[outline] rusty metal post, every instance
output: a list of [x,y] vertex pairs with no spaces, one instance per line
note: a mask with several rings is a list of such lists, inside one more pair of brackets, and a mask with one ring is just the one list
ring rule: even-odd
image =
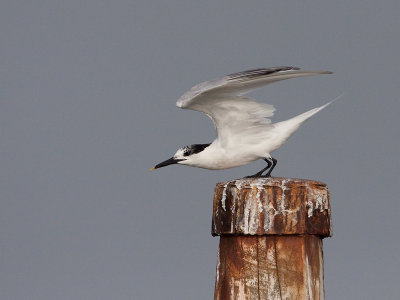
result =
[[222,300],[231,299],[280,299],[307,299],[320,300],[324,299],[322,239],[331,235],[331,226],[329,194],[326,184],[319,182],[299,179],[277,178],[249,178],[216,184],[213,206],[212,231],[212,236],[220,236],[214,299]]

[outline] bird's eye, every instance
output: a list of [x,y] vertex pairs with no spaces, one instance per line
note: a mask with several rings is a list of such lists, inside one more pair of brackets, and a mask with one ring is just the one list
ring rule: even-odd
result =
[[190,155],[192,151],[191,148],[187,147],[186,146],[183,150],[183,156],[189,156]]

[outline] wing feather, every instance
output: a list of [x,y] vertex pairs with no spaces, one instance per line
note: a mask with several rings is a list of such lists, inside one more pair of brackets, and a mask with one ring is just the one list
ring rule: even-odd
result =
[[234,73],[215,80],[203,82],[195,86],[183,95],[176,103],[178,107],[202,112],[208,115],[213,121],[216,127],[218,135],[218,140],[225,145],[229,144],[232,140],[236,142],[235,137],[239,132],[241,139],[248,134],[253,136],[268,129],[271,125],[271,121],[267,118],[272,116],[275,110],[272,105],[257,102],[251,99],[241,96],[251,91],[274,82],[292,78],[332,73],[327,71],[304,71],[294,67],[274,67],[272,68],[263,68]]

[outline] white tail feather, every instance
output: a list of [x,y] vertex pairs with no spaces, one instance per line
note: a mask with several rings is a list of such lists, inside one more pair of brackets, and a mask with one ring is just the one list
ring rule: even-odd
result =
[[300,126],[303,123],[311,117],[329,105],[343,96],[344,95],[343,93],[337,97],[329,102],[319,107],[310,110],[294,117],[288,120],[280,122],[273,124],[283,138],[284,141],[286,141]]

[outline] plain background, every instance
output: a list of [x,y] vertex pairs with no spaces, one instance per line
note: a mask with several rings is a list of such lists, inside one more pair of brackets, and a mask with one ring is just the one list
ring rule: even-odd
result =
[[215,135],[212,123],[203,114],[177,109],[174,102],[194,84],[230,73],[253,68],[283,65],[334,71],[334,75],[294,79],[275,84],[251,94],[259,100],[275,105],[277,111],[273,121],[283,120],[325,103],[343,93],[342,98],[307,122],[274,156],[280,160],[274,175],[315,179],[327,182],[331,192],[334,238],[324,240],[326,299],[399,299],[400,290],[399,229],[399,102],[400,4],[399,0],[275,1],[104,1],[84,0],[12,1],[2,0],[0,6],[0,142],[0,235],[1,255],[0,296],[1,300],[108,299],[212,299],[218,239],[210,236],[212,197],[215,183],[241,177],[258,171],[264,164],[261,160],[244,167],[223,171],[211,171],[174,165],[150,173],[149,168],[171,156],[181,146],[212,141]]

